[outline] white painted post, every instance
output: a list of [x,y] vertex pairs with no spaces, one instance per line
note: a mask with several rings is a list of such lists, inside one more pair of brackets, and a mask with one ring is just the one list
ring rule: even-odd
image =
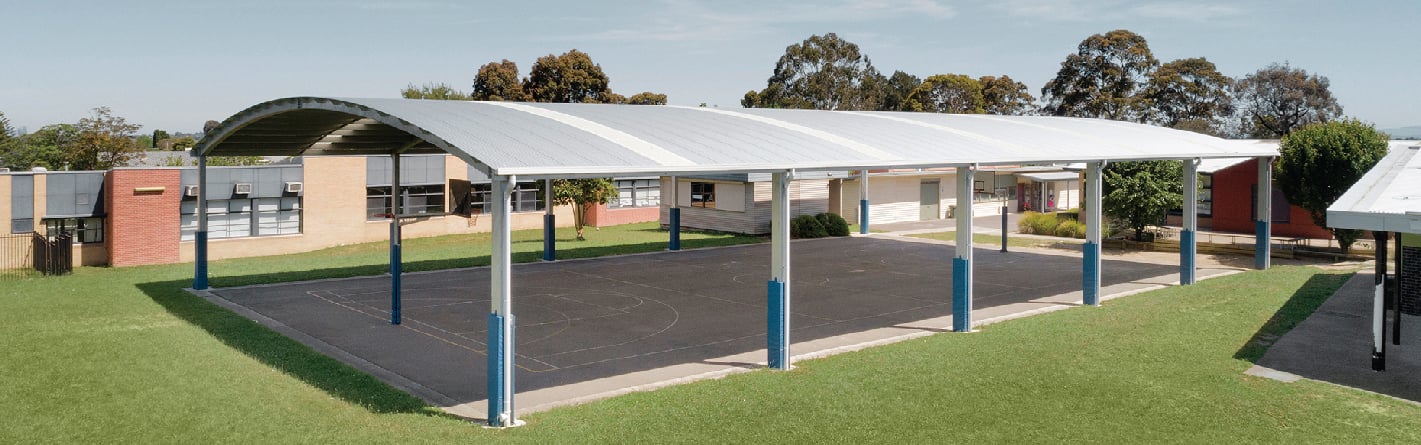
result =
[[1182,223],[1183,227],[1180,236],[1180,264],[1181,270],[1180,283],[1184,285],[1194,284],[1196,278],[1197,264],[1197,250],[1196,237],[1198,221],[1198,186],[1197,182],[1199,159],[1194,159],[1184,160],[1182,214]]
[[768,308],[767,338],[768,366],[774,369],[786,370],[790,368],[790,312],[791,290],[790,272],[791,268],[790,245],[790,197],[789,190],[793,172],[777,172],[772,174],[772,194],[771,261],[771,278],[767,286]]
[[514,321],[511,303],[511,247],[510,216],[512,212],[511,193],[517,177],[496,175],[492,179],[492,193],[490,197],[492,208],[492,247],[490,271],[491,277],[490,301],[491,307],[488,329],[488,425],[494,427],[516,426],[518,422],[514,416],[513,404],[514,394]]
[[1083,304],[1092,306],[1099,305],[1099,298],[1101,283],[1101,249],[1103,221],[1102,200],[1103,170],[1105,162],[1100,161],[1087,164],[1086,194],[1085,211],[1087,218],[1087,231],[1086,242],[1083,246]]
[[866,168],[860,170],[859,178],[860,188],[859,220],[860,228],[860,234],[865,235],[869,234],[869,207],[870,207],[868,195],[869,172]]
[[972,230],[973,208],[973,177],[976,166],[959,166],[956,172],[956,207],[955,212],[956,236],[955,257],[953,261],[953,282],[952,286],[953,304],[953,330],[957,332],[970,332],[972,325],[971,315],[973,295],[973,267],[972,263],[973,253]]
[[1271,202],[1272,190],[1271,157],[1257,157],[1258,166],[1257,207],[1256,211],[1257,215],[1255,235],[1256,239],[1255,254],[1255,265],[1257,269],[1266,270],[1271,266],[1271,219],[1272,207]]
[[389,249],[389,272],[391,276],[391,324],[398,325],[402,323],[402,237],[400,223],[400,217],[403,205],[400,169],[401,157],[399,151],[394,151],[390,156],[392,169],[391,174],[391,211]]
[[[1372,367],[1373,371],[1385,371],[1385,285],[1387,270],[1387,256],[1388,232],[1374,231],[1375,253],[1375,261],[1372,329],[1373,333]],[[1400,317],[1400,313],[1396,313],[1395,316]]]
[[198,158],[198,191],[196,212],[198,226],[194,235],[195,263],[193,289],[198,290],[208,289],[208,246],[207,183],[207,158],[205,155]]

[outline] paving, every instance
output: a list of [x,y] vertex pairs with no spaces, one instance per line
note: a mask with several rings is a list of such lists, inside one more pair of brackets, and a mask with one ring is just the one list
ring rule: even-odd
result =
[[[513,271],[518,414],[634,391],[763,367],[765,356],[765,284],[769,274],[769,245],[754,245],[515,265]],[[403,325],[389,325],[389,277],[373,277],[214,289],[202,295],[460,416],[480,418],[484,413],[489,274],[486,267],[411,274],[404,276]],[[950,263],[955,248],[947,243],[881,234],[873,236],[795,241],[793,245],[791,352],[799,360],[950,330],[951,326]],[[976,278],[974,316],[977,325],[1080,305],[1081,264],[1078,252],[1048,249],[1016,249],[1008,254],[982,248],[975,252]],[[1104,300],[1177,282],[1177,254],[1106,252],[1102,270]],[[1236,272],[1241,264],[1201,257],[1201,278]]]
[[1369,271],[1356,274],[1306,319],[1276,341],[1258,362],[1251,374],[1270,373],[1283,381],[1290,375],[1362,389],[1416,402],[1421,402],[1421,317],[1402,315],[1401,345],[1393,345],[1391,319],[1387,321],[1386,368],[1382,373],[1371,370],[1373,286],[1375,274]]

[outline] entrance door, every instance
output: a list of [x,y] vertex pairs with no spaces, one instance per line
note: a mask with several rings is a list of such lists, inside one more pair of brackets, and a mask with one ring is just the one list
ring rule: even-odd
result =
[[920,220],[934,220],[940,218],[939,181],[922,181],[920,187]]

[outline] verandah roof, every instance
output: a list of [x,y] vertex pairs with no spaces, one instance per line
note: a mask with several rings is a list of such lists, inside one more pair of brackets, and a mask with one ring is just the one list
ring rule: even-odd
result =
[[1000,116],[927,113],[752,109],[658,106],[296,97],[260,103],[229,118],[207,134],[194,150],[195,155],[221,156],[374,155],[394,153],[451,153],[490,175],[519,175],[540,177],[877,168],[907,168],[964,165],[1003,165],[1053,162],[1277,156],[1276,148],[1154,126],[1097,119],[1032,116]]

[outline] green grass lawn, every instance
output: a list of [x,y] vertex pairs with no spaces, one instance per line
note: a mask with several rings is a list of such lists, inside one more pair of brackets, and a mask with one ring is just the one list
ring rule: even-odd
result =
[[[944,334],[803,363],[790,372],[758,371],[525,416],[528,427],[489,431],[443,414],[398,391],[250,321],[184,293],[192,265],[81,269],[71,276],[1,282],[0,363],[0,442],[207,443],[402,443],[506,441],[538,443],[753,442],[1078,442],[1415,442],[1421,439],[1421,407],[1340,387],[1307,381],[1287,384],[1241,374],[1265,349],[1252,339],[1280,334],[1307,314],[1349,275],[1306,267],[1279,267],[1267,272],[1250,272],[1111,301],[1102,307],[1072,309],[989,326],[975,334]],[[384,247],[378,243],[282,257],[221,261],[213,264],[214,284],[223,285],[383,271]],[[414,269],[479,264],[478,236],[410,240],[406,247]],[[664,234],[648,224],[592,232],[593,242],[563,243],[561,251],[573,256],[624,250],[592,244],[616,237],[645,250],[661,250]],[[758,238],[705,234],[687,235],[686,246],[755,242]],[[537,231],[518,234],[520,258],[528,260]]]
[[[1047,238],[1020,236],[1009,234],[1008,239],[1008,247],[1040,247],[1075,246],[1082,244],[1084,240],[1072,238]],[[910,235],[906,236],[952,242],[956,240],[956,231],[945,231]],[[1000,246],[1002,236],[978,233],[973,233],[973,244],[984,244]]]

